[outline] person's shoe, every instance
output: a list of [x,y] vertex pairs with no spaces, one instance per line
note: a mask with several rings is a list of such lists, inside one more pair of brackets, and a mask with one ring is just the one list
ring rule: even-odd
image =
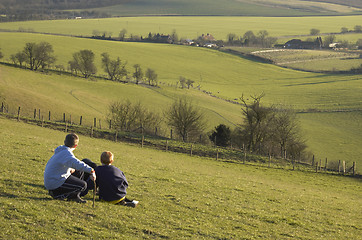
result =
[[125,206],[132,207],[134,208],[138,205],[139,201],[133,200],[131,202],[127,202],[126,201]]
[[70,201],[74,201],[78,203],[86,203],[87,201],[83,199],[78,196],[74,197],[76,198],[69,198],[66,200]]

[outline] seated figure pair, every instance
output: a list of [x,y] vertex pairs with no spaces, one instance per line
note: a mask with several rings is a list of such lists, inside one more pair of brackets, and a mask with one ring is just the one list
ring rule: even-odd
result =
[[64,141],[64,145],[59,146],[55,149],[54,154],[49,160],[45,167],[44,176],[44,184],[50,195],[55,199],[66,199],[70,201],[75,201],[79,203],[85,203],[86,201],[81,198],[87,194],[89,190],[94,189],[94,184],[97,184],[99,199],[108,203],[133,207],[137,207],[138,201],[126,199],[128,183],[124,173],[118,168],[112,165],[114,156],[111,152],[107,151],[102,153],[100,159],[102,165],[98,166],[89,159],[84,159],[81,161],[74,156],[73,152],[79,144],[79,138],[76,134],[72,133],[67,135]]

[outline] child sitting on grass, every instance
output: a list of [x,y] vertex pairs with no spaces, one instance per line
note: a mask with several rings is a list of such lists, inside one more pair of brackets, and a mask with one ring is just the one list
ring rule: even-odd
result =
[[128,183],[124,174],[121,170],[116,167],[112,165],[113,161],[113,154],[108,151],[102,153],[100,158],[102,165],[95,168],[97,178],[96,181],[97,187],[99,187],[99,196],[100,200],[113,204],[135,207],[138,205],[138,201],[133,200],[133,201],[126,199],[126,190],[128,186]]

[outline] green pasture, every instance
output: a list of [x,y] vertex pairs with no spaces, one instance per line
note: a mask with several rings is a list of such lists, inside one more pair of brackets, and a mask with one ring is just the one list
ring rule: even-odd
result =
[[243,16],[295,16],[318,15],[341,15],[356,14],[362,10],[356,2],[353,8],[349,2],[343,1],[343,5],[339,4],[334,4],[327,2],[322,3],[317,1],[312,2],[308,1],[290,0],[286,2],[278,0],[259,1],[237,0],[221,1],[223,0],[199,0],[195,1],[189,0],[180,1],[174,0],[150,0],[146,1],[142,0],[137,0],[109,7],[93,9],[96,11],[104,12],[116,16],[149,15],[224,15],[228,16],[232,15]]
[[141,102],[146,107],[163,116],[163,113],[172,102],[181,96],[188,96],[198,106],[203,110],[208,117],[208,130],[221,123],[233,126],[240,122],[241,110],[239,106],[211,97],[195,90],[184,91],[165,86],[161,89],[155,88],[149,88],[139,85],[118,83],[102,80],[88,80],[64,75],[35,73],[27,70],[23,70],[9,67],[1,66],[0,69],[1,76],[0,81],[0,96],[5,99],[5,103],[9,105],[10,114],[17,114],[18,106],[21,106],[21,112],[23,116],[33,117],[34,109],[40,110],[45,119],[48,119],[48,114],[50,110],[52,120],[62,120],[65,112],[67,120],[71,119],[74,123],[79,123],[80,116],[82,116],[84,124],[91,126],[94,118],[101,119],[103,126],[107,126],[106,119],[109,103],[116,101],[129,99],[133,102]]
[[[118,37],[119,33],[122,29],[127,29],[127,37],[131,35],[147,36],[149,32],[158,33],[171,34],[175,29],[179,38],[188,38],[193,39],[204,34],[210,33],[217,39],[221,39],[226,40],[229,33],[233,33],[239,36],[243,36],[245,32],[251,30],[256,34],[261,30],[267,30],[270,36],[279,38],[285,36],[290,37],[310,34],[310,29],[314,28],[319,29],[322,33],[336,33],[340,32],[342,27],[346,27],[351,30],[362,22],[362,14],[355,16],[334,16],[312,17],[229,17],[221,16],[217,17],[213,16],[193,17],[178,17],[174,16],[170,17],[124,17],[118,18],[63,20],[14,22],[0,23],[0,29],[15,30],[27,30],[46,33],[52,33],[82,36],[91,36],[94,30],[102,32],[112,33],[112,37]],[[343,38],[350,38],[357,42],[353,34],[345,34]]]
[[[2,33],[0,37],[0,43],[3,47],[4,60],[9,62],[9,56],[24,48],[26,42],[32,42],[47,41],[54,46],[55,55],[58,59],[56,64],[67,66],[67,62],[71,59],[73,53],[82,49],[92,49],[96,56],[96,64],[99,70],[99,75],[104,75],[102,71],[100,53],[105,52],[110,53],[111,57],[119,57],[123,60],[128,62],[128,70],[132,73],[134,64],[139,63],[144,70],[151,68],[156,71],[162,83],[175,86],[180,76],[192,79],[195,87],[199,85],[201,89],[210,92],[216,96],[227,99],[238,99],[242,94],[249,95],[259,94],[263,92],[266,94],[265,102],[269,104],[287,104],[299,110],[316,109],[330,110],[335,109],[360,109],[362,104],[360,101],[362,80],[358,75],[335,75],[308,73],[281,68],[270,64],[255,62],[233,55],[214,50],[203,48],[162,44],[136,43],[117,42],[56,36],[43,35],[24,33]],[[338,100],[334,100],[334,96],[338,96]],[[349,94],[344,94],[347,90]]]
[[[251,52],[250,54],[267,59],[272,61],[276,64],[282,66],[290,67],[296,69],[319,72],[322,71],[348,71],[352,68],[358,68],[362,63],[359,53],[343,51],[325,50],[308,50],[286,49],[276,49],[274,50],[264,50]],[[235,51],[243,48],[231,48]]]
[[126,144],[80,136],[80,144],[74,153],[79,158],[89,158],[98,163],[101,151],[109,150],[115,154],[115,166],[123,170],[129,182],[128,197],[141,201],[137,209],[111,205],[97,201],[92,209],[92,192],[84,198],[89,201],[84,205],[66,201],[52,200],[43,186],[43,173],[46,162],[51,156],[55,148],[63,142],[65,133],[0,118],[0,129],[3,136],[0,140],[0,165],[1,169],[0,182],[0,239],[118,239],[122,238],[133,239],[295,239],[360,239],[362,229],[360,213],[362,209],[361,181],[357,179],[334,175],[272,169],[248,165],[219,162],[212,159],[186,156],[182,154],[168,153]]
[[[329,166],[337,166],[339,160],[348,162],[348,166],[351,167],[352,161],[356,161],[362,163],[361,158],[362,152],[359,151],[362,140],[361,130],[362,124],[362,110],[350,112],[318,113],[306,113],[298,114],[300,120],[303,127],[303,132],[307,137],[307,141],[309,148],[315,155],[316,160],[322,159],[324,163],[325,158],[329,159]],[[339,138],[343,135],[343,139]]]

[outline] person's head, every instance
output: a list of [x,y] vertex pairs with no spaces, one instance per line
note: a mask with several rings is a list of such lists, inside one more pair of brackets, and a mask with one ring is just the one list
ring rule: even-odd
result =
[[107,165],[108,165],[112,164],[113,160],[113,155],[110,151],[106,151],[101,154],[101,158],[100,159],[102,164]]
[[64,145],[71,148],[75,148],[78,144],[79,142],[79,138],[75,133],[71,133],[67,135],[66,136],[64,141]]

